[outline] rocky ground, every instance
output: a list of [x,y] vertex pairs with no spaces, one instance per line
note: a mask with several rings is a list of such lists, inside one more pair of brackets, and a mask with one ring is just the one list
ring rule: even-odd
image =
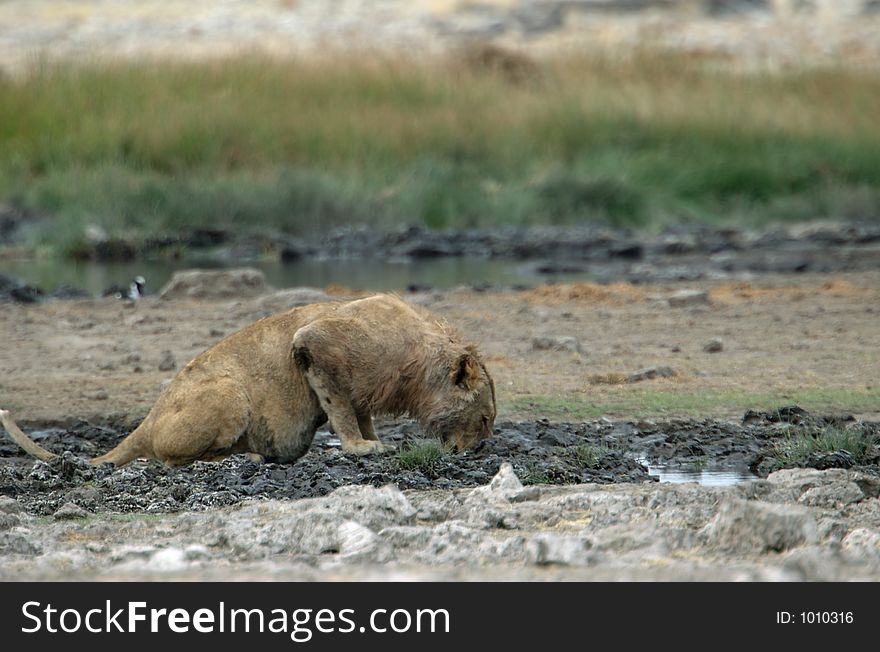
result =
[[[396,484],[400,489],[426,490],[471,488],[487,484],[503,464],[509,463],[526,484],[631,483],[656,481],[649,467],[737,471],[751,477],[764,476],[787,465],[776,454],[779,440],[808,425],[855,429],[880,439],[880,422],[857,422],[851,418],[817,418],[796,407],[766,413],[748,412],[743,423],[710,419],[678,419],[670,421],[553,423],[546,421],[497,423],[494,437],[472,451],[415,460],[396,454],[361,457],[343,455],[337,438],[325,430],[319,431],[309,454],[294,464],[257,463],[239,454],[218,463],[197,463],[186,468],[170,469],[156,462],[139,462],[122,469],[89,466],[86,459],[115,445],[127,433],[86,423],[31,432],[32,437],[51,450],[64,451],[64,456],[49,463],[33,462],[11,441],[0,441],[0,494],[15,498],[22,510],[38,516],[52,516],[72,506],[87,513],[155,513],[205,510],[252,500],[313,498],[323,496],[343,486]],[[838,451],[816,455],[802,463],[820,469],[847,468],[880,478],[880,450],[859,465],[849,455]],[[379,426],[380,439],[401,451],[424,443],[415,424],[405,422]]]
[[4,556],[1,579],[380,579],[414,579],[835,580],[880,580],[880,478],[848,470],[787,470],[731,488],[649,484],[523,486],[510,465],[504,464],[489,484],[472,489],[403,492],[391,484],[380,487],[347,485],[321,498],[248,502],[238,506],[169,515],[91,515],[70,504],[48,518],[32,516],[15,499],[0,497],[0,550]]

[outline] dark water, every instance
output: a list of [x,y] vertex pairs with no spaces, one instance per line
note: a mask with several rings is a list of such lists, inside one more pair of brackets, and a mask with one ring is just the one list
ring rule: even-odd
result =
[[148,289],[155,291],[161,288],[177,270],[199,267],[212,268],[239,266],[256,267],[263,271],[270,285],[280,288],[300,286],[324,287],[335,284],[357,289],[400,290],[414,284],[436,288],[447,288],[465,284],[488,284],[501,286],[532,285],[553,280],[589,279],[587,274],[537,275],[530,264],[509,260],[485,258],[445,258],[405,262],[378,260],[307,260],[288,263],[276,261],[250,262],[237,265],[220,265],[216,261],[192,259],[177,261],[139,261],[120,263],[85,263],[66,260],[0,261],[0,274],[15,276],[50,293],[61,285],[76,286],[96,296],[114,284],[126,286],[137,274],[146,278]]

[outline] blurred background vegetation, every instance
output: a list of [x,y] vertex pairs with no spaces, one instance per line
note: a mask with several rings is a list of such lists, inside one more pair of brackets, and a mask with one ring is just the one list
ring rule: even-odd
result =
[[792,220],[874,218],[880,213],[880,79],[874,70],[829,66],[747,72],[723,65],[717,58],[664,50],[635,50],[622,54],[560,52],[539,58],[485,43],[415,60],[378,52],[368,57],[343,53],[294,59],[255,54],[192,62],[167,60],[34,63],[16,75],[0,76],[0,198],[21,208],[61,217],[32,231],[29,244],[56,253],[76,253],[90,224],[115,237],[138,238],[200,226],[304,234],[351,222],[385,228],[404,223],[440,228],[592,222],[652,229],[683,221],[753,225]]

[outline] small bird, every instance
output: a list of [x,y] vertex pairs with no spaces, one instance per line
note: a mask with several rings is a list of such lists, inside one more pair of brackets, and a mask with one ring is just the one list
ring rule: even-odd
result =
[[136,301],[146,294],[145,287],[145,280],[143,276],[137,275],[127,288],[115,284],[105,290],[102,296],[106,297],[111,296],[117,299],[128,301]]
[[128,293],[128,299],[137,300],[145,295],[145,280],[143,276],[137,275],[130,285]]

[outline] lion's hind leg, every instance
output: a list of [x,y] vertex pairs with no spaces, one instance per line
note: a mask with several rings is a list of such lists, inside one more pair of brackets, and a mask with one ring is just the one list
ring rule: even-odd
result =
[[197,460],[216,460],[237,452],[247,452],[246,442],[243,438],[250,423],[250,406],[246,395],[234,381],[224,379],[209,383],[190,393],[169,397],[152,425],[152,446],[155,457],[170,466],[182,466]]

